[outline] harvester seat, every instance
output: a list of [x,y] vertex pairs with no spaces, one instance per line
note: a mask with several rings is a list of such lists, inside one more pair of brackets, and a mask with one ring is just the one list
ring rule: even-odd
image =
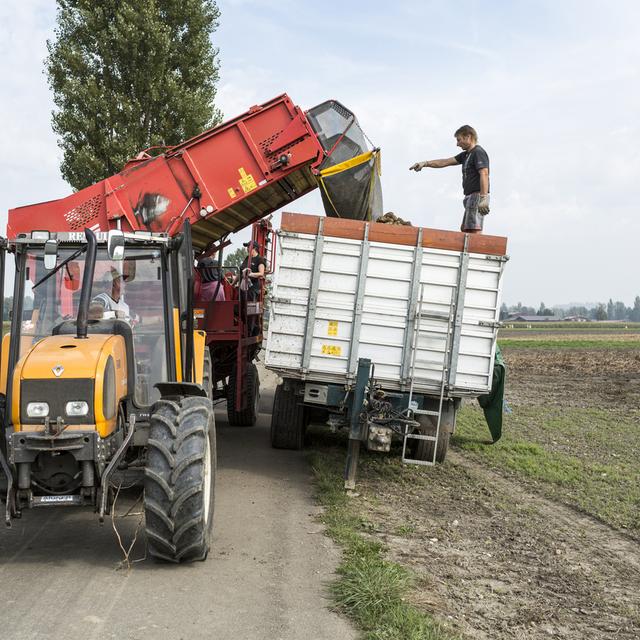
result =
[[[132,394],[135,387],[135,361],[132,328],[127,322],[121,319],[101,319],[97,320],[88,320],[87,333],[92,334],[121,335],[124,338],[127,361],[127,379],[128,393]],[[53,328],[52,335],[75,335],[77,331],[76,320],[68,320],[60,323]]]

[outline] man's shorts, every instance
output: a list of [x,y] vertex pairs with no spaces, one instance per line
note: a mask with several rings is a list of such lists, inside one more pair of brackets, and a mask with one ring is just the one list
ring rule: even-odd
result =
[[484,216],[478,212],[479,193],[474,193],[464,197],[463,201],[464,213],[461,229],[463,231],[483,230],[483,222]]

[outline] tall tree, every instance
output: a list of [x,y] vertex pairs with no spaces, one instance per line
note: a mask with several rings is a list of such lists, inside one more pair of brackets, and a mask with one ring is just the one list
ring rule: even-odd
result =
[[607,319],[609,320],[613,320],[614,318],[614,308],[615,310],[614,304],[612,299],[610,298],[606,308],[607,314]]
[[593,311],[593,319],[600,321],[607,320],[607,310],[604,304],[600,303]]
[[634,305],[632,310],[631,313],[630,319],[635,322],[640,322],[640,296],[636,296],[634,301]]
[[541,316],[548,316],[553,315],[553,312],[549,309],[548,309],[544,303],[545,302],[541,302],[539,307],[536,313],[536,315]]
[[614,307],[614,315],[613,319],[618,320],[623,320],[627,319],[630,311],[622,301],[616,301]]
[[54,41],[47,41],[48,54],[45,64],[56,107],[52,117],[53,127],[63,151],[62,176],[77,190],[119,171],[127,160],[140,150],[157,145],[173,145],[219,123],[221,114],[214,104],[219,73],[218,51],[210,40],[218,25],[219,11],[214,0],[57,0],[57,23]]

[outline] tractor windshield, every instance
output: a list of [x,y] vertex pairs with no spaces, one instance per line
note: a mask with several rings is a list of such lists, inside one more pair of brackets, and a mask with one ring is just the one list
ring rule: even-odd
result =
[[[129,247],[123,261],[110,261],[105,248],[98,248],[89,314],[89,322],[115,318],[124,319],[132,328],[136,374],[134,396],[137,406],[149,406],[160,396],[154,385],[167,379],[166,344],[166,326],[164,308],[163,262],[160,250],[156,247],[147,248]],[[48,273],[44,268],[43,248],[39,247],[27,248],[24,275],[23,315],[21,326],[20,355],[24,354],[35,342],[54,333],[54,329],[64,322],[76,320],[83,276],[85,254],[76,257],[50,277],[37,284]],[[77,247],[58,249],[58,265],[77,251]]]

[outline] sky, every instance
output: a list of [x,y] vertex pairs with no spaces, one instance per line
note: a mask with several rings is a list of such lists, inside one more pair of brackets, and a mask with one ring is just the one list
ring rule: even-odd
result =
[[[474,126],[491,160],[491,212],[485,220],[485,233],[507,236],[510,259],[504,275],[503,301],[530,305],[621,300],[630,306],[640,289],[636,260],[640,230],[640,206],[635,194],[640,168],[638,141],[640,130],[640,3],[636,1],[532,0],[385,1],[219,0],[220,26],[213,38],[222,64],[217,103],[228,119],[285,91],[304,110],[333,97],[351,109],[374,144],[382,149],[384,208],[419,226],[458,230],[462,216],[460,168],[426,169],[417,174],[407,170],[415,161],[454,156],[458,151],[452,134],[462,123]],[[0,108],[4,148],[0,158],[0,230],[4,229],[8,208],[67,195],[71,191],[59,175],[60,153],[51,126],[52,99],[43,70],[47,39],[54,37],[55,5],[54,0],[4,0],[0,5]],[[289,205],[286,210],[318,214],[324,211],[317,191]]]

